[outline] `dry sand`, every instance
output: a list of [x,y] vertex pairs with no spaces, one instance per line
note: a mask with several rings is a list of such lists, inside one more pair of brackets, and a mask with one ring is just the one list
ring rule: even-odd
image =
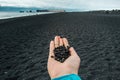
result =
[[5,20],[0,20],[0,80],[50,80],[50,78],[47,71],[47,61],[49,48],[49,44],[50,40],[54,38],[55,35],[59,35],[65,37],[67,37],[71,45],[71,46],[75,47],[76,50],[78,54],[81,58],[81,65],[79,70],[79,74],[83,80],[120,80],[120,14],[116,14],[86,13],[81,13],[77,12],[79,13],[59,13],[53,14],[41,15],[26,17],[16,18]]

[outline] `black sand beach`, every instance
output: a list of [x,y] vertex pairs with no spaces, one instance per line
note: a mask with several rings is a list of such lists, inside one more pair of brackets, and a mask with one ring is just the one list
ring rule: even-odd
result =
[[54,38],[55,35],[59,35],[65,37],[67,37],[70,43],[70,45],[74,47],[81,58],[81,65],[79,71],[79,75],[81,76],[82,80],[120,80],[120,14],[115,14],[93,13],[85,13],[75,12],[73,13],[59,13],[43,15],[39,15],[27,17],[16,18],[5,20],[0,20],[0,80],[50,80],[50,78],[47,71],[47,61],[49,49],[49,44],[50,40]]

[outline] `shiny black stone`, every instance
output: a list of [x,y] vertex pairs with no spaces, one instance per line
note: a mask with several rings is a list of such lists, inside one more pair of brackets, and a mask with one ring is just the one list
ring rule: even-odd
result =
[[67,48],[64,46],[60,46],[54,49],[55,58],[54,59],[62,63],[70,56],[69,49],[71,47],[67,46]]

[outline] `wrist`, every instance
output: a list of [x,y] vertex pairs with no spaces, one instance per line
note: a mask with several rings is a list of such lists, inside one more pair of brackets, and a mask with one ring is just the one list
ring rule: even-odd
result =
[[52,78],[50,79],[62,76],[71,74],[75,74],[78,75],[78,72],[74,72],[62,73],[63,72],[56,74],[49,76]]

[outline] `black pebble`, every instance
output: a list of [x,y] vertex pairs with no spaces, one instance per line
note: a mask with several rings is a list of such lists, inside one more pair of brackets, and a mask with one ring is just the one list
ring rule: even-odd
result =
[[54,52],[55,56],[54,59],[62,63],[70,56],[69,49],[71,47],[68,46],[66,50],[65,46],[60,46],[56,48],[55,47]]

